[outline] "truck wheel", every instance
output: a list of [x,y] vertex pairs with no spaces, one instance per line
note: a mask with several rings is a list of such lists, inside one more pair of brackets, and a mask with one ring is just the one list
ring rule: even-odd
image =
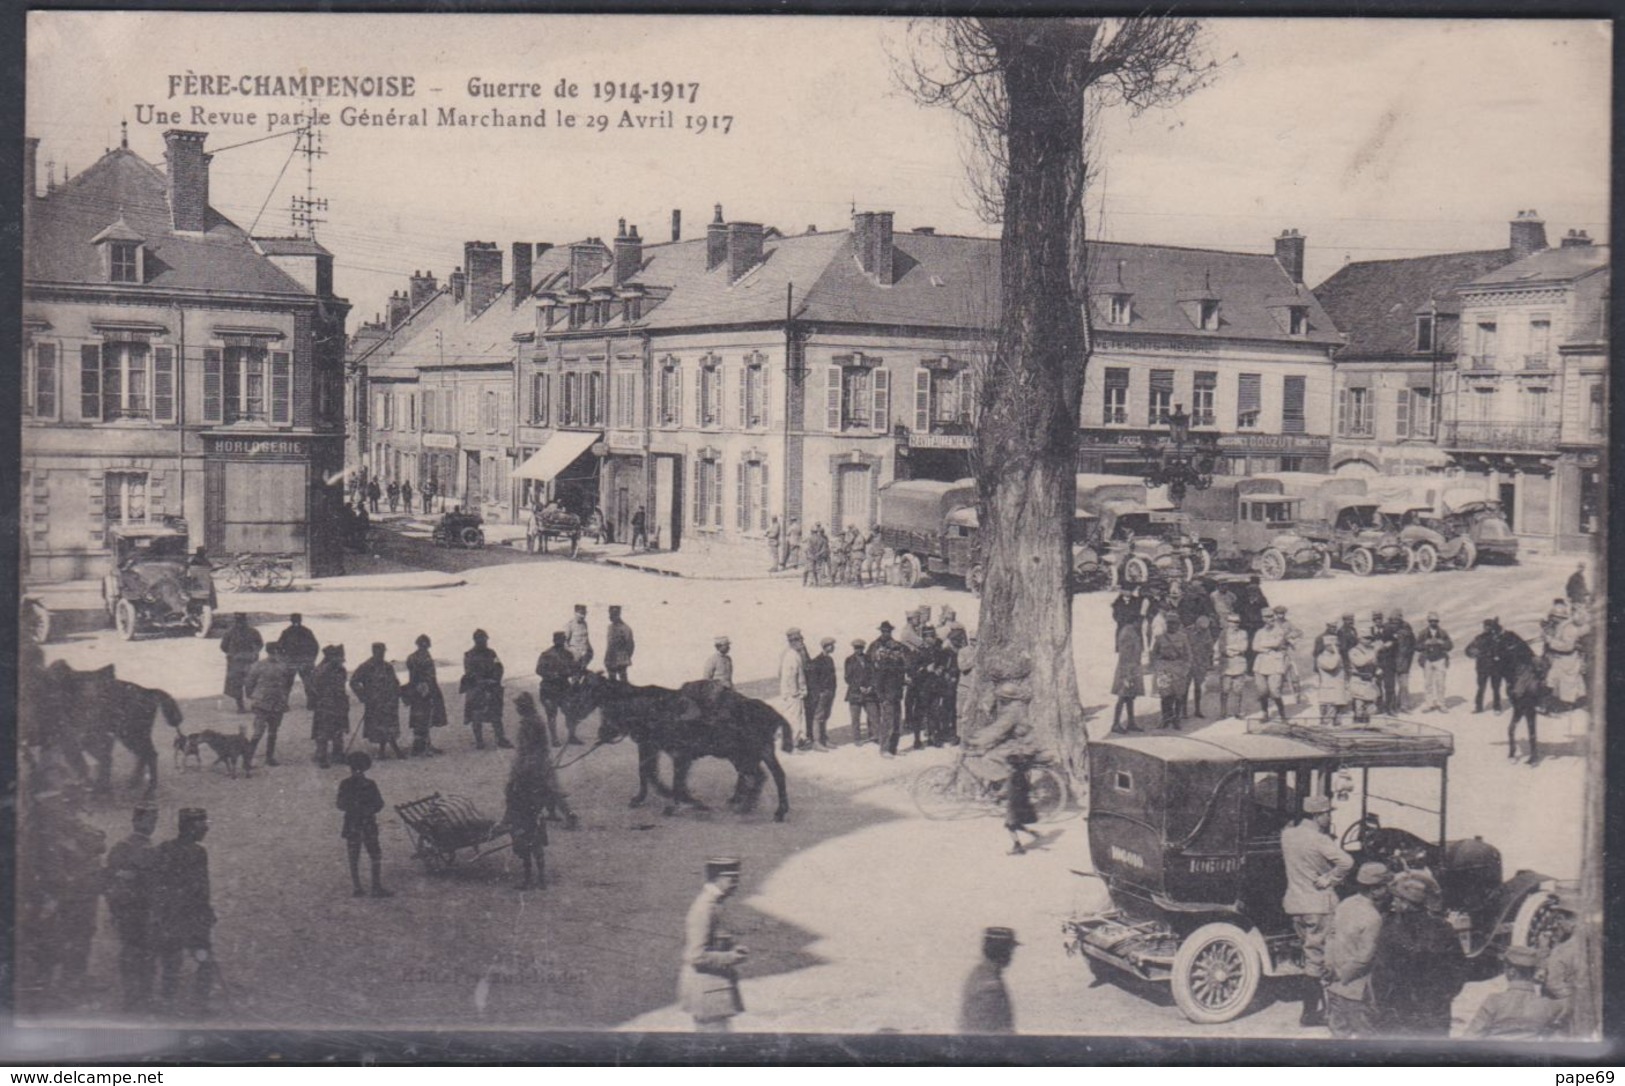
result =
[[479,547],[483,542],[483,534],[480,529],[469,526],[463,528],[459,535],[459,541],[464,547],[469,548]]
[[1145,584],[1150,578],[1150,567],[1144,558],[1138,555],[1134,555],[1128,559],[1122,568],[1122,581],[1126,584]]
[[896,567],[899,582],[903,587],[914,588],[919,586],[923,579],[923,571],[919,559],[911,554],[905,553],[899,556]]
[[1196,576],[1205,575],[1211,571],[1213,559],[1212,554],[1207,546],[1199,545],[1194,549],[1196,557],[1193,561]]
[[1478,554],[1476,546],[1472,539],[1463,536],[1460,541],[1461,547],[1454,559],[1455,568],[1464,571],[1473,569],[1478,562]]
[[1330,551],[1322,551],[1319,574],[1326,576],[1330,576],[1333,569],[1333,563]]
[[136,636],[138,621],[138,616],[134,606],[128,599],[120,599],[115,606],[114,613],[115,628],[120,639],[127,641],[133,640]]
[[43,644],[48,641],[51,633],[52,617],[48,607],[44,604],[36,600],[27,604],[28,610],[29,624],[28,633],[31,639],[37,644]]
[[1285,556],[1276,548],[1269,548],[1260,554],[1257,560],[1257,568],[1261,576],[1267,581],[1278,581],[1285,577],[1288,566]]
[[981,564],[972,565],[966,576],[966,586],[969,592],[980,596],[985,582],[985,575]]
[[1230,923],[1216,922],[1199,927],[1181,943],[1172,967],[1171,986],[1175,1003],[1190,1021],[1203,1024],[1216,1024],[1233,1020],[1246,1010],[1255,996],[1260,982],[1261,966],[1255,950],[1242,930]]
[[194,636],[200,639],[207,638],[211,630],[214,612],[211,606],[204,604],[198,608],[195,616],[196,626]]
[[1351,571],[1357,576],[1363,577],[1368,576],[1372,573],[1375,563],[1374,557],[1369,549],[1364,547],[1358,547],[1351,550],[1346,556],[1345,560]]
[[1412,551],[1414,572],[1431,573],[1437,569],[1439,556],[1436,548],[1430,543],[1425,543],[1418,544]]

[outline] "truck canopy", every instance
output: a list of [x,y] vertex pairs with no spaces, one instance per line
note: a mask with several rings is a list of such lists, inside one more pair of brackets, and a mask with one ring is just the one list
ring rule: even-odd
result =
[[1466,488],[1452,488],[1444,491],[1440,499],[1440,506],[1445,513],[1461,513],[1471,511],[1478,507],[1500,508],[1498,500],[1484,493]]
[[1363,495],[1367,493],[1367,485],[1365,479],[1349,476],[1340,476],[1303,472],[1278,472],[1256,475],[1251,478],[1273,482],[1281,487],[1281,492],[1289,496],[1304,497],[1313,497],[1317,495]]
[[879,490],[880,507],[879,522],[883,527],[938,533],[943,529],[949,515],[956,510],[968,507],[974,509],[978,496],[975,480],[962,479],[952,482],[929,480],[909,480],[890,483]]
[[1126,476],[1081,473],[1076,476],[1076,510],[1098,515],[1106,503],[1113,501],[1130,501],[1144,506],[1148,497],[1147,490],[1143,483]]

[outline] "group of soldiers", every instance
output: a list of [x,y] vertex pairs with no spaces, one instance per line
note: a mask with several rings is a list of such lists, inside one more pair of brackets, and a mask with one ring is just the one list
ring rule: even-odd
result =
[[799,521],[793,517],[784,525],[774,516],[766,533],[772,571],[802,569],[803,584],[810,587],[842,585],[861,587],[887,583],[886,549],[875,526],[864,532],[854,522],[831,535],[821,523],[815,523],[804,539]]
[[434,479],[425,480],[419,490],[415,491],[410,480],[399,481],[391,480],[382,486],[377,479],[358,476],[352,480],[349,497],[351,503],[375,514],[381,512],[381,504],[387,501],[387,507],[392,513],[403,507],[406,513],[411,514],[414,508],[414,496],[421,498],[423,512],[432,512],[434,502],[440,491]]

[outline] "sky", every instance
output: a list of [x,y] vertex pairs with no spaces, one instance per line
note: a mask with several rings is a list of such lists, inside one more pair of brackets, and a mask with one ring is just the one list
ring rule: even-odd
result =
[[[40,170],[81,172],[117,143],[126,120],[130,149],[161,166],[165,127],[207,130],[213,206],[257,235],[290,235],[289,197],[306,194],[306,162],[269,113],[292,114],[307,104],[299,98],[189,93],[186,77],[284,75],[412,76],[415,94],[397,99],[324,97],[323,156],[312,163],[311,191],[329,205],[315,236],[335,254],[336,290],[353,301],[352,331],[420,268],[444,276],[461,263],[463,241],[610,239],[623,217],[649,241],[668,240],[672,209],[681,209],[684,236],[698,236],[719,202],[727,219],[764,222],[788,233],[846,227],[853,210],[893,210],[898,228],[996,236],[999,226],[979,221],[964,177],[962,134],[952,113],[916,104],[898,85],[892,61],[910,46],[906,22],[870,17],[225,14],[36,11],[29,14],[27,134],[41,138]],[[1347,261],[1506,246],[1507,221],[1520,210],[1538,209],[1553,242],[1572,227],[1607,236],[1611,41],[1608,24],[1588,21],[1220,19],[1206,23],[1207,49],[1221,63],[1213,83],[1169,109],[1107,115],[1099,144],[1102,167],[1089,218],[1096,237],[1264,253],[1285,227],[1308,236],[1307,279],[1316,284]],[[594,100],[594,84],[699,85],[695,100],[663,104]],[[442,108],[479,115],[495,108],[507,115],[548,116],[546,129],[438,126]],[[430,115],[424,128],[343,125],[343,107]],[[471,96],[469,82],[539,85],[540,98]],[[619,127],[622,107],[675,127]],[[192,109],[256,115],[252,125],[242,117],[193,118]],[[576,84],[577,97],[555,97],[559,81]]]

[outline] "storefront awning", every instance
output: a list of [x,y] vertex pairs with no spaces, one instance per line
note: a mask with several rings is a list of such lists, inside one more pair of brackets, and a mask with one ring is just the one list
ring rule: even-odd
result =
[[600,439],[602,434],[596,432],[574,431],[558,431],[553,434],[541,448],[513,473],[513,478],[545,481],[551,480]]

